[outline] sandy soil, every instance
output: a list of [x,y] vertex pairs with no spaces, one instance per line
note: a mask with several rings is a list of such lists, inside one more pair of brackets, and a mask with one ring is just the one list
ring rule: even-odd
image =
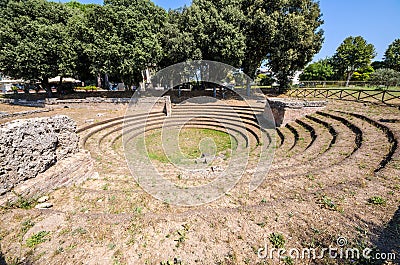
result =
[[[305,127],[298,123],[291,124],[298,135],[286,127],[279,129],[284,138],[283,144],[278,138],[274,161],[261,186],[253,192],[248,191],[248,182],[252,173],[252,163],[239,183],[222,197],[211,203],[194,207],[176,207],[160,201],[143,191],[135,182],[123,158],[122,142],[118,139],[119,131],[112,132],[118,125],[108,128],[104,126],[90,137],[80,147],[90,151],[99,176],[88,180],[81,185],[59,189],[49,195],[53,207],[45,210],[12,208],[0,208],[0,264],[353,264],[382,264],[375,260],[337,258],[331,258],[326,253],[322,259],[296,258],[296,253],[287,253],[291,249],[314,248],[318,256],[324,248],[356,248],[362,252],[366,248],[374,249],[373,253],[397,253],[397,259],[386,264],[398,264],[400,256],[400,152],[386,133],[391,132],[396,140],[400,142],[400,110],[396,107],[365,103],[330,101],[324,112],[332,116],[317,114],[311,115],[325,124],[304,117],[302,121],[315,129],[316,139]],[[58,108],[46,113],[31,115],[24,118],[62,114],[73,118],[80,128],[125,115],[125,108],[108,109],[98,105],[85,108]],[[287,251],[279,261],[276,251],[273,259],[263,257],[265,245],[269,249],[283,246]],[[30,108],[0,104],[0,111],[13,112],[24,111]],[[234,106],[243,106],[241,101],[229,100],[224,103]],[[88,134],[92,129],[80,132],[81,139]],[[377,171],[384,159],[389,163]],[[360,114],[368,119],[363,119],[350,114]],[[371,121],[375,121],[387,128],[378,127]],[[1,119],[1,124],[13,119]]]

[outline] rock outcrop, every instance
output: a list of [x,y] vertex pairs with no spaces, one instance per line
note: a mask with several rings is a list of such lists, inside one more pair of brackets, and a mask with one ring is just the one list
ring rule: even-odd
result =
[[66,116],[55,116],[47,118],[37,118],[21,120],[17,120],[0,125],[0,195],[9,191],[23,181],[34,178],[48,169],[58,161],[78,152],[79,150],[78,146],[79,138],[76,132],[76,123],[71,119]]
[[268,103],[265,108],[263,115],[264,118],[268,120],[274,120],[277,127],[282,127],[289,123],[308,115],[312,114],[318,111],[322,111],[327,105],[327,101],[315,101],[297,100],[285,98],[268,98]]

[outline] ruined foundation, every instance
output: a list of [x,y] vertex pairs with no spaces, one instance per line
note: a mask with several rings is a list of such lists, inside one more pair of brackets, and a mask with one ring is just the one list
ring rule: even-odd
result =
[[[311,101],[299,100],[280,98],[268,98],[268,102],[269,106],[267,105],[265,110],[263,114],[263,117],[268,120],[273,119],[270,116],[272,111],[272,115],[275,121],[275,125],[278,127],[284,126],[288,123],[292,122],[303,117],[324,109],[327,105],[327,101]],[[269,107],[271,111],[267,108]]]

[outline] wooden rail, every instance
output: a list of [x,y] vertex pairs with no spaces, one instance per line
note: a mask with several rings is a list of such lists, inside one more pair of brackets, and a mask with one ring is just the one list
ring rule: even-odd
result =
[[[336,99],[346,100],[361,101],[376,101],[388,104],[400,104],[400,90],[368,90],[358,89],[336,88],[291,88],[287,93],[288,96],[295,97],[304,97],[302,98],[311,97],[317,98]],[[399,100],[396,103],[395,100]]]

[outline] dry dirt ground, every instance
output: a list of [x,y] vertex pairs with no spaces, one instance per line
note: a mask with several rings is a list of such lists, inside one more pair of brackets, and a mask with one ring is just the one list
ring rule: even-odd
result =
[[[81,139],[81,147],[90,151],[98,176],[87,180],[82,184],[57,190],[48,194],[53,207],[49,209],[24,209],[15,207],[0,209],[0,264],[383,264],[399,264],[400,254],[400,150],[397,143],[400,139],[400,112],[397,107],[344,101],[330,101],[326,110],[278,129],[274,161],[261,186],[255,191],[249,192],[248,185],[252,164],[250,163],[242,180],[221,198],[211,203],[194,207],[176,207],[155,199],[136,184],[126,164],[121,145],[121,120],[115,119],[125,114],[125,108],[111,108],[99,105],[82,108],[61,108],[23,118],[61,114],[67,115],[77,122]],[[281,247],[287,250],[313,248],[319,256],[322,249],[331,247],[341,249],[356,248],[361,251],[367,247],[373,249],[370,255],[392,253],[397,254],[397,259],[392,261],[372,260],[341,257],[331,258],[326,252],[323,258],[296,258],[296,253],[283,253],[280,260],[275,252],[274,258],[258,256],[259,249]],[[247,130],[253,130],[256,126],[250,114],[242,107],[242,102],[231,100],[223,103],[236,107],[242,119],[248,121]],[[0,111],[13,112],[25,111],[32,108],[0,104]],[[173,113],[184,115],[193,107],[175,106]],[[223,108],[216,107],[219,117],[229,117]],[[257,151],[257,135],[253,135],[250,142]],[[348,242],[344,245],[337,245],[339,236]],[[162,114],[154,114],[154,120],[163,119]],[[141,123],[142,119],[133,117],[133,122]],[[11,119],[1,119],[1,124]]]

